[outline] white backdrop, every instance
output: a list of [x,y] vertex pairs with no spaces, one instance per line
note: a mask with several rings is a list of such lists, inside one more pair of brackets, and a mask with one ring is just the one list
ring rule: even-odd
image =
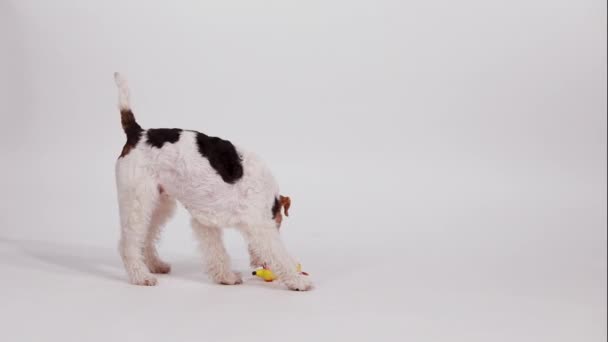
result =
[[[601,0],[429,1],[242,1],[151,1],[1,0],[0,5],[0,149],[2,164],[0,171],[0,277],[2,340],[113,341],[128,340],[167,341],[308,339],[312,337],[420,341],[606,341],[606,2]],[[317,288],[311,293],[291,293],[249,277],[241,287],[217,287],[204,276],[184,211],[167,226],[160,252],[174,267],[155,289],[129,286],[115,248],[119,234],[113,167],[125,139],[120,126],[112,73],[119,70],[130,79],[135,116],[144,127],[182,127],[220,136],[258,152],[270,164],[284,191],[295,203],[283,230],[286,243],[315,279]],[[229,230],[225,238],[237,270],[249,272],[242,240]]]

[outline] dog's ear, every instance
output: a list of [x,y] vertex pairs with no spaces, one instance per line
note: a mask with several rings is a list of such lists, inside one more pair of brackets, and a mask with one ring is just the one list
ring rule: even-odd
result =
[[279,200],[280,204],[283,209],[286,216],[289,216],[289,209],[291,205],[291,201],[290,197],[280,195]]

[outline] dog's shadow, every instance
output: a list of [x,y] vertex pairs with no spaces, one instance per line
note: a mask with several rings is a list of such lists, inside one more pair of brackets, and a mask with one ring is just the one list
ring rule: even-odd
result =
[[[65,274],[75,273],[127,284],[128,280],[120,258],[116,249],[56,242],[29,240],[8,239],[0,237],[0,264],[33,269],[40,271]],[[199,283],[213,284],[205,273],[200,259],[193,257],[174,260],[167,260],[172,266],[170,274],[156,276],[176,278]],[[15,254],[20,254],[24,257],[15,258]],[[245,264],[245,259],[240,261]],[[247,273],[242,275],[247,277]]]
[[[121,266],[121,262],[117,253],[113,249],[54,242],[30,240],[23,240],[0,238],[0,253],[4,255],[9,248],[17,251],[9,253],[14,257],[6,257],[0,258],[0,263],[4,263],[8,265],[35,269],[49,272],[76,273],[90,275],[114,281],[126,282],[126,276]],[[14,258],[15,252],[25,257],[18,258]]]

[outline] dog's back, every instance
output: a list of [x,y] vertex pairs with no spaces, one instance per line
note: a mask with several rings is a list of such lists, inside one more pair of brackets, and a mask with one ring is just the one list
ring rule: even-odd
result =
[[137,178],[150,176],[155,179],[158,187],[183,204],[196,217],[223,225],[235,225],[272,218],[272,207],[279,196],[278,186],[274,178],[263,162],[255,154],[236,147],[230,141],[195,131],[176,128],[163,128],[143,129],[137,122],[131,108],[129,91],[126,81],[120,75],[115,74],[116,82],[119,88],[119,104],[122,124],[127,140],[117,161],[117,180],[132,183]]

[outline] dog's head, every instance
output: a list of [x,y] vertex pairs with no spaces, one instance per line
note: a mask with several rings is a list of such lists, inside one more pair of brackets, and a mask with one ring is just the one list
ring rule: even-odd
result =
[[280,195],[279,197],[274,199],[274,203],[272,208],[272,212],[273,218],[277,224],[277,228],[280,228],[281,223],[283,218],[282,211],[284,212],[285,216],[289,216],[289,209],[291,205],[291,201],[290,197]]

